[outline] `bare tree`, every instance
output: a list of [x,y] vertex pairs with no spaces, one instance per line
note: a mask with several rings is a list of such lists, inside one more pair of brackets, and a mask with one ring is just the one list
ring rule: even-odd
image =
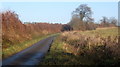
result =
[[113,18],[115,17],[108,18],[104,16],[105,17],[102,17],[101,21],[100,19],[101,23],[102,28],[103,27],[107,27],[116,26],[117,22],[117,19]]
[[100,21],[101,21],[101,26],[104,27],[108,27],[109,25],[109,19],[106,17],[104,15]]
[[92,11],[90,7],[87,6],[87,4],[82,4],[77,8],[76,9],[76,10],[72,12],[72,16],[78,16],[76,17],[80,18],[81,21],[86,20],[92,20],[91,15],[92,15]]
[[112,16],[109,20],[110,23],[114,25],[118,24],[117,23],[117,19],[113,17]]
[[94,25],[93,21],[94,23],[94,19],[92,17],[92,11],[90,7],[88,6],[86,5],[88,4],[81,4],[78,8],[74,9],[76,10],[72,12],[72,18],[70,22],[69,21],[69,26],[70,24],[72,28],[73,27],[74,30],[90,30],[95,29]]
[[105,23],[109,22],[107,17],[103,16],[101,20],[101,22]]

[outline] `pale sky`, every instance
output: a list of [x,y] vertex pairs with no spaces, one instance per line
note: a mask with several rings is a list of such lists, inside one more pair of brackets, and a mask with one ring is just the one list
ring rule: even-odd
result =
[[112,17],[118,18],[118,2],[3,2],[2,5],[2,9],[3,11],[7,10],[11,10],[16,12],[19,16],[20,20],[24,22],[43,22],[58,23],[68,23],[70,21],[71,17],[71,15],[72,11],[73,11],[81,4],[88,4],[89,8],[90,6],[93,12],[93,15],[92,15],[95,20],[95,22],[97,22],[103,17],[101,16]]

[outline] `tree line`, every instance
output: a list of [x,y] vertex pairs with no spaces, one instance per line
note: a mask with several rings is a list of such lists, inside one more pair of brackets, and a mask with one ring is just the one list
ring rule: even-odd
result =
[[2,42],[3,48],[9,47],[9,46],[23,42],[23,41],[32,39],[34,37],[43,36],[43,35],[56,33],[61,31],[61,28],[62,24],[58,24],[42,23],[36,23],[38,22],[34,23],[23,23],[23,22],[19,20],[19,18],[18,14],[17,14],[13,11],[9,11],[10,10],[0,13],[0,15],[2,18]]
[[90,7],[86,4],[82,4],[72,12],[72,18],[68,24],[63,26],[62,29],[62,31],[79,30],[83,30],[81,31],[88,30],[96,30],[94,29],[101,27],[99,28],[106,27],[113,27],[117,26],[117,19],[113,17],[109,18],[108,18],[104,16],[103,16],[101,20],[100,18],[100,23],[99,24],[94,22],[94,18],[92,16],[93,12],[91,8],[92,7]]

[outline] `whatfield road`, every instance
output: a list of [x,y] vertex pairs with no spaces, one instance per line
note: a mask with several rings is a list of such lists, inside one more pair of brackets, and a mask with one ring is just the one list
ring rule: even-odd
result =
[[38,42],[34,44],[30,47],[12,56],[7,58],[8,59],[4,59],[2,63],[3,67],[5,65],[37,65],[49,50],[50,46],[52,43],[55,37],[56,36],[51,36]]

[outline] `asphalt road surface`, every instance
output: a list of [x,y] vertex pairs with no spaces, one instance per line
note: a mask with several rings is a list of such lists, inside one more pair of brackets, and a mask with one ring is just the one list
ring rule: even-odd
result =
[[49,37],[38,42],[34,44],[30,47],[12,56],[7,58],[8,59],[4,59],[2,63],[3,67],[5,65],[37,65],[40,61],[45,55],[48,51],[50,47],[50,46],[52,43],[55,37],[56,36],[52,36],[50,37]]

